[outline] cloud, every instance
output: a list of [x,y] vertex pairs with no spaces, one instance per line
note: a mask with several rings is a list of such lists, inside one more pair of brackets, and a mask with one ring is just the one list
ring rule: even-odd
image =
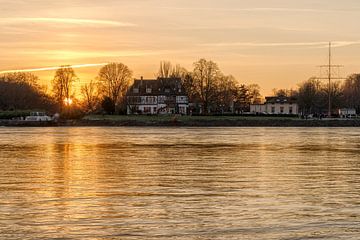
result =
[[352,11],[356,11],[353,9],[349,10],[343,9],[325,9],[305,8],[205,8],[207,7],[201,8],[191,8],[171,7],[161,7],[164,9],[177,10],[181,10],[202,11],[216,11],[237,12],[297,12],[318,13],[326,13],[337,12]]
[[108,63],[96,63],[94,64],[82,64],[66,66],[45,67],[41,68],[23,69],[14,70],[10,70],[0,71],[0,74],[14,73],[19,72],[30,72],[47,71],[56,70],[69,67],[74,68],[85,68],[103,66],[107,64]]
[[[224,42],[220,43],[208,43],[200,44],[201,46],[212,47],[314,47],[323,48],[328,47],[329,43],[330,42],[277,42],[279,43],[271,42],[262,42],[264,43],[258,42]],[[360,44],[360,41],[335,41],[337,42],[332,42],[332,46],[335,47],[343,47],[347,46]]]
[[60,24],[75,25],[96,26],[101,26],[126,27],[132,27],[136,26],[136,24],[125,22],[114,21],[110,20],[90,19],[65,18],[26,18],[22,17],[20,18],[0,18],[0,24],[6,25],[15,24],[31,23],[50,24]]
[[174,51],[164,50],[133,50],[115,51],[85,50],[87,51],[67,50],[31,50],[29,51],[25,50],[21,50],[18,54],[33,56],[40,56],[47,59],[58,60],[71,60],[80,59],[99,58],[103,58],[126,57],[140,57],[154,55],[160,55],[172,53]]

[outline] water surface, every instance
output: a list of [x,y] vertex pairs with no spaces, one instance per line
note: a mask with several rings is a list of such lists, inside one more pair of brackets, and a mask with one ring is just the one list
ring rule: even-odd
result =
[[120,128],[100,127],[96,128],[0,128],[0,239],[188,239],[193,240],[218,239],[360,239],[360,130],[355,128],[179,128]]

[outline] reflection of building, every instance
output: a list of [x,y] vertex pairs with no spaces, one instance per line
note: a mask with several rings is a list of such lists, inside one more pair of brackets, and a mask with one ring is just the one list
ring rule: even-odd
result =
[[187,114],[189,106],[188,96],[179,78],[159,78],[155,80],[146,80],[142,78],[140,79],[135,79],[134,84],[130,88],[127,94],[127,114],[169,114],[173,113],[182,114]]
[[251,104],[250,107],[250,111],[251,113],[262,114],[260,113],[267,114],[286,114],[290,115],[292,114],[297,115],[299,112],[298,106],[296,98],[292,97],[279,96],[277,97],[266,97],[266,102],[263,104]]

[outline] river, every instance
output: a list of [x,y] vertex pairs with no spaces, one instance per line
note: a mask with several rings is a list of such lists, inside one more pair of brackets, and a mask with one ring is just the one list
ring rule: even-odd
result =
[[186,239],[195,240],[218,239],[360,239],[360,129],[356,128],[162,128],[60,127],[56,128],[0,128],[0,239]]

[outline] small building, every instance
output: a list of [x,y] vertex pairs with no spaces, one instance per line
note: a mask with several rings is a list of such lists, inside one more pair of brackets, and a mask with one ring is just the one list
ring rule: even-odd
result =
[[187,115],[189,107],[189,102],[187,94],[183,86],[180,78],[162,78],[146,80],[142,78],[140,79],[135,79],[134,83],[129,89],[127,93],[127,114],[148,114],[152,115],[157,114],[180,114]]
[[263,104],[251,104],[250,107],[250,112],[254,114],[273,114],[282,115],[280,114],[289,115],[297,115],[299,112],[299,108],[297,103],[297,99],[293,97],[279,96],[275,97],[266,97],[266,102]]
[[356,109],[352,108],[341,108],[343,109],[339,109],[338,112],[339,116],[342,118],[350,118],[355,117],[357,116],[356,111]]

